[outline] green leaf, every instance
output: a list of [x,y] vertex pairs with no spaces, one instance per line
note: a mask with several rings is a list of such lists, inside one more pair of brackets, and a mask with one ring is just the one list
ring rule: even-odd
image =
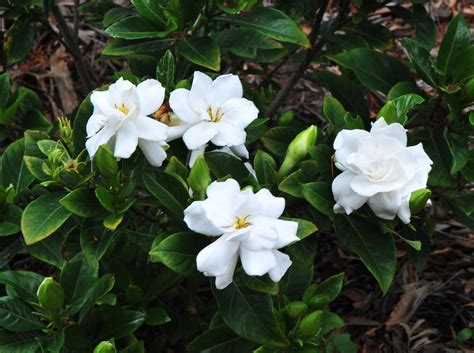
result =
[[333,212],[333,208],[334,202],[331,189],[331,185],[329,183],[321,182],[312,182],[303,185],[302,192],[307,201],[320,212],[332,218]]
[[394,277],[396,266],[396,249],[392,235],[384,234],[375,224],[357,218],[345,216],[335,216],[335,222],[336,236],[345,248],[359,255],[362,261],[378,282],[383,293],[386,294],[390,287]]
[[316,285],[316,288],[312,296],[323,296],[327,297],[328,301],[326,302],[331,302],[335,300],[339,294],[342,288],[344,280],[344,273],[342,272],[338,274],[330,277],[320,283]]
[[92,268],[98,269],[100,260],[105,254],[109,247],[112,243],[116,234],[100,225],[95,224],[91,222],[90,223],[86,222],[81,228],[80,239],[80,243],[82,251],[86,260]]
[[190,172],[189,176],[187,180],[189,185],[195,194],[193,197],[200,199],[205,199],[205,194],[207,187],[211,182],[210,172],[204,156],[199,156],[196,160]]
[[149,253],[151,262],[160,262],[172,270],[183,275],[189,275],[196,272],[196,256],[203,248],[209,244],[208,240],[206,237],[196,233],[188,232],[179,232],[181,233],[176,233],[153,245]]
[[323,112],[324,116],[332,127],[332,132],[336,134],[340,131],[345,128],[344,118],[346,111],[340,102],[335,98],[328,95],[324,97],[323,106]]
[[254,166],[257,177],[259,184],[265,187],[271,187],[275,183],[276,179],[276,163],[274,159],[267,153],[261,150],[257,150],[254,160]]
[[471,46],[467,48],[461,53],[459,58],[456,64],[452,69],[453,83],[466,82],[470,80],[474,77],[474,46]]
[[0,326],[5,328],[11,331],[20,332],[43,329],[44,327],[35,315],[34,317],[31,307],[19,299],[8,297],[0,297]]
[[25,151],[25,140],[22,138],[17,140],[8,146],[3,153],[1,161],[1,179],[4,186],[7,187],[12,183],[17,194],[21,194],[35,179],[33,175],[28,170],[23,159]]
[[102,55],[115,56],[123,56],[135,54],[153,53],[160,52],[165,49],[169,48],[175,41],[175,39],[169,38],[150,40],[129,40],[116,38],[111,41],[102,51]]
[[19,17],[4,35],[4,49],[8,64],[14,64],[24,59],[30,51],[33,45],[33,41],[35,33],[35,26],[32,26],[29,18],[25,17]]
[[459,14],[451,20],[449,24],[440,46],[437,61],[437,67],[444,75],[448,80],[450,75],[459,63],[462,53],[470,44],[470,35],[469,28],[462,14]]
[[254,30],[245,28],[229,28],[231,29],[222,30],[211,35],[215,39],[221,50],[227,50],[235,48],[248,48],[271,49],[282,48],[281,44],[273,40],[267,36]]
[[421,45],[428,50],[431,50],[435,44],[437,33],[437,26],[431,17],[426,11],[424,5],[420,4],[413,4],[413,21],[415,26],[416,38]]
[[171,319],[166,311],[166,310],[161,307],[153,307],[151,308],[147,308],[146,313],[146,319],[145,323],[148,325],[153,326],[159,326],[171,321]]
[[437,80],[433,69],[431,63],[431,58],[429,52],[419,43],[409,38],[403,38],[401,41],[406,50],[408,57],[414,66],[417,72],[424,81],[433,87],[437,87]]
[[206,161],[213,174],[218,178],[222,178],[226,177],[230,175],[235,179],[242,185],[249,185],[246,181],[250,179],[254,179],[249,170],[245,166],[243,162],[239,159],[229,154],[222,152],[211,152],[205,154]]
[[387,49],[392,48],[394,44],[393,35],[391,31],[388,28],[381,24],[377,24],[373,23],[369,20],[366,19],[361,22],[355,23],[351,21],[342,27],[343,31],[349,34],[356,35],[364,39],[371,47],[381,49]]
[[48,237],[58,229],[72,214],[58,202],[64,197],[64,192],[55,192],[42,195],[37,199],[28,204],[23,213],[21,221],[21,228],[26,245],[30,245]]
[[167,22],[167,17],[162,4],[158,1],[152,0],[131,0],[132,3],[141,15],[148,19],[148,20],[156,22],[160,22],[164,25],[166,25],[168,21]]
[[252,29],[276,40],[297,44],[309,48],[311,45],[307,37],[295,22],[283,12],[271,7],[264,7],[262,8],[257,8],[250,12],[236,16],[217,17],[216,20],[224,21],[241,26]]
[[25,271],[2,271],[0,274],[0,282],[8,287],[7,290],[9,296],[16,297],[25,301],[33,302],[37,302],[36,292],[44,277],[40,275],[33,272]]
[[177,45],[178,53],[182,55],[186,59],[194,64],[208,68],[215,71],[220,71],[221,57],[219,47],[213,39],[209,37],[193,37],[191,38],[183,38]]
[[239,279],[235,279],[229,286],[222,290],[212,289],[219,306],[219,310],[225,323],[235,332],[240,336],[253,342],[273,347],[277,347],[281,348],[289,346],[289,342],[284,335],[275,315],[272,301],[270,295],[258,293],[248,289],[241,283]]
[[279,156],[283,156],[286,152],[287,148],[290,143],[298,133],[298,130],[290,127],[276,127],[268,130],[261,136],[261,141],[267,150],[273,154]]
[[92,288],[89,292],[80,309],[79,318],[79,323],[81,323],[89,311],[91,310],[98,300],[111,291],[114,286],[115,282],[114,276],[110,274],[107,274],[102,277],[93,283]]
[[156,75],[157,80],[161,82],[165,88],[167,92],[171,92],[174,87],[175,73],[175,60],[173,55],[171,51],[167,50],[163,56],[159,60],[157,68]]
[[146,317],[144,312],[120,308],[113,306],[104,305],[99,307],[99,314],[102,319],[97,331],[99,340],[114,338],[116,339],[124,337],[132,333],[144,323]]
[[7,107],[8,102],[10,95],[10,81],[9,77],[8,72],[4,72],[4,73],[0,75],[0,111],[5,110]]
[[85,148],[86,136],[87,136],[86,129],[86,124],[93,112],[94,107],[90,101],[90,93],[80,105],[76,113],[73,124],[73,143],[76,154]]
[[450,153],[452,157],[452,165],[450,169],[450,174],[454,175],[462,169],[468,163],[469,159],[469,153],[468,142],[466,137],[467,136],[451,132],[446,127],[444,130],[444,137],[446,141]]
[[107,229],[113,231],[115,231],[117,228],[121,223],[123,219],[124,215],[120,213],[112,213],[107,216],[103,221],[103,226]]
[[183,220],[184,207],[186,204],[189,197],[188,192],[178,179],[170,174],[159,171],[152,175],[147,173],[142,176],[145,186],[148,190],[160,203],[163,208],[164,208],[179,221]]
[[159,26],[155,23],[151,22],[145,18],[141,16],[131,16],[123,19],[113,24],[106,29],[106,33],[115,38],[130,39],[162,38],[165,38],[169,32],[165,30],[162,26]]
[[403,125],[407,122],[408,118],[407,114],[412,110],[418,105],[422,104],[425,100],[421,96],[414,94],[406,94],[396,98],[392,101],[389,101],[382,107],[377,116],[379,118],[383,117],[388,124],[395,123],[399,123]]
[[369,89],[382,91],[383,93],[387,93],[393,85],[400,81],[413,81],[410,70],[396,58],[376,51],[365,48],[357,48],[328,57],[339,65],[352,70],[363,85]]
[[357,351],[357,346],[353,343],[349,334],[336,334],[338,335],[331,336],[327,347],[326,350],[327,353],[356,353]]
[[394,100],[394,99],[406,94],[415,93],[419,93],[419,90],[415,83],[411,81],[403,81],[394,85],[390,90],[387,96],[387,100]]
[[238,336],[229,328],[226,325],[222,324],[211,328],[193,340],[187,347],[187,352],[192,353],[220,353],[224,352],[229,353],[245,353],[252,352],[255,347],[256,349],[256,344],[248,341]]
[[52,235],[42,240],[31,245],[27,245],[26,248],[27,252],[37,259],[61,269],[64,265],[65,261],[63,257],[64,245],[63,243],[66,235],[61,231],[63,227],[67,226],[67,223]]
[[70,212],[81,217],[89,218],[97,216],[102,214],[104,210],[98,202],[96,197],[94,188],[83,187],[74,190],[68,194],[59,201],[61,205],[65,208]]
[[328,311],[324,311],[322,316],[321,319],[321,323],[322,335],[325,335],[336,328],[341,328],[345,326],[345,324],[342,318],[338,315],[334,313]]

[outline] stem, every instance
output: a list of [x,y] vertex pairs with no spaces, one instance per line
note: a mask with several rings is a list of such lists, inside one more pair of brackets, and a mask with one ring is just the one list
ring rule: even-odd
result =
[[64,38],[64,42],[66,47],[73,56],[75,65],[82,84],[85,90],[88,92],[93,91],[94,85],[91,75],[92,70],[86,62],[85,62],[79,47],[78,41],[75,40],[74,35],[70,30],[58,6],[54,3],[51,7],[51,11],[55,18],[56,18],[57,24]]
[[[310,42],[312,47],[307,49],[303,60],[297,69],[289,78],[286,84],[285,84],[271,103],[266,113],[267,116],[273,116],[277,111],[295,85],[302,76],[317,53],[322,49],[325,44],[325,38],[318,38],[320,34],[320,29],[323,16],[328,6],[329,1],[325,0],[323,4],[320,8],[315,18],[312,31],[310,37]],[[349,6],[349,1],[345,0],[341,4],[339,12],[334,22],[329,31],[329,32],[333,32],[339,28],[343,21],[342,20],[346,14]]]

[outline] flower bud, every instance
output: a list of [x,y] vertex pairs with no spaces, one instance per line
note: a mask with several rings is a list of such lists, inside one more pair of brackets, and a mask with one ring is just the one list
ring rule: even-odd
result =
[[285,158],[280,169],[278,173],[280,180],[285,176],[301,161],[306,157],[309,153],[310,148],[314,146],[316,141],[317,135],[317,126],[311,125],[310,127],[303,131],[298,134],[289,145],[286,154]]
[[118,164],[116,159],[113,155],[112,149],[106,145],[101,145],[97,151],[94,157],[97,167],[101,175],[105,177],[115,177],[118,173]]
[[102,341],[96,346],[93,352],[94,353],[116,353],[116,350],[114,346],[111,342],[107,341]]
[[314,337],[320,330],[321,328],[321,320],[323,312],[319,310],[307,315],[303,318],[296,329],[295,336],[302,339]]
[[37,297],[41,306],[45,309],[50,312],[59,312],[63,308],[64,302],[64,291],[60,283],[56,281],[51,277],[46,277],[40,285],[37,291]]
[[294,319],[296,319],[303,315],[306,311],[308,307],[307,304],[301,301],[294,301],[290,303],[284,308],[284,312],[290,317]]
[[431,196],[431,191],[427,189],[420,189],[415,191],[411,194],[409,203],[410,207],[411,214],[415,214],[419,212],[424,208],[428,201]]

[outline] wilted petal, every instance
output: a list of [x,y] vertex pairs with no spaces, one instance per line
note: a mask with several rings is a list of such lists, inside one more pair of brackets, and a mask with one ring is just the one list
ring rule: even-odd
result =
[[231,122],[241,127],[241,128],[245,128],[253,121],[257,119],[259,111],[253,102],[244,98],[232,98],[223,103],[221,107],[223,113],[222,120]]
[[148,162],[153,166],[160,167],[165,159],[166,159],[167,155],[162,142],[160,141],[151,141],[139,139],[138,144]]
[[136,149],[138,142],[138,135],[136,127],[133,123],[129,122],[122,125],[120,129],[117,132],[116,136],[116,140],[114,150],[114,156],[118,158],[129,158]]
[[187,147],[191,150],[196,150],[200,148],[204,145],[208,143],[217,133],[217,128],[215,123],[203,121],[195,125],[194,125],[185,132],[183,136],[183,140]]
[[267,273],[276,266],[276,260],[272,250],[251,251],[244,247],[240,247],[240,257],[243,269],[248,275],[253,276],[261,276]]
[[140,115],[133,121],[136,127],[139,138],[151,141],[165,141],[168,136],[168,127],[164,124],[151,118],[147,117],[143,115]]
[[273,250],[273,254],[275,258],[276,262],[276,266],[269,271],[269,275],[273,282],[279,282],[291,265],[293,263],[288,255],[276,250]]
[[335,200],[338,205],[344,209],[347,214],[351,214],[355,210],[359,209],[367,200],[367,197],[364,197],[354,192],[351,187],[351,181],[356,176],[349,171],[344,171],[335,178],[332,184],[332,190]]
[[238,254],[239,242],[227,241],[227,235],[223,235],[199,252],[196,259],[197,269],[202,272],[207,276],[229,276],[229,272],[235,268],[236,256]]
[[140,83],[137,87],[137,91],[140,103],[140,110],[141,114],[145,115],[149,115],[153,113],[158,110],[163,103],[165,95],[165,90],[159,81],[153,79],[149,79]]

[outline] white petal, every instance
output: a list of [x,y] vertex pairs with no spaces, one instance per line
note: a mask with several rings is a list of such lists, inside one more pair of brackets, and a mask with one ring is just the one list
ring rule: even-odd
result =
[[394,191],[390,192],[380,193],[373,196],[368,200],[368,205],[377,216],[383,219],[391,220],[395,218],[401,205],[401,197],[399,191]]
[[288,255],[276,250],[273,250],[273,254],[276,260],[276,266],[269,271],[269,275],[273,282],[279,282],[286,272],[291,265],[293,263]]
[[384,135],[396,139],[405,147],[407,143],[407,138],[406,129],[402,125],[398,123],[394,123],[387,125],[384,119],[380,118],[373,124],[370,131],[372,135],[377,136]]
[[218,276],[229,275],[229,272],[235,268],[235,258],[238,252],[239,246],[239,242],[227,241],[227,236],[223,235],[199,252],[196,259],[197,269],[202,272],[207,276]]
[[244,98],[232,98],[223,103],[221,107],[223,115],[222,120],[229,121],[245,129],[253,120],[257,119],[259,111],[253,102]]
[[272,228],[267,228],[264,224],[260,223],[256,223],[251,226],[250,232],[246,238],[242,240],[241,245],[247,249],[253,251],[270,250],[275,249],[278,241],[278,233],[276,229]]
[[233,153],[235,156],[246,159],[249,159],[249,153],[244,143],[240,145],[236,145],[231,147],[230,149]]
[[185,132],[183,136],[183,140],[187,147],[191,150],[196,150],[200,148],[204,145],[208,143],[217,133],[217,128],[215,123],[203,121],[195,125],[194,125]]
[[240,247],[240,257],[243,268],[246,273],[251,276],[261,276],[267,273],[276,266],[276,260],[272,250],[253,251],[249,250],[244,247]]
[[[259,230],[268,231],[276,231],[278,238],[274,241],[273,249],[278,249],[300,240],[297,235],[298,226],[298,222],[284,220],[265,217],[260,216],[260,217],[251,218],[254,223],[254,227]],[[264,235],[261,232],[260,235]],[[254,231],[255,233],[258,231]]]
[[91,102],[94,107],[94,114],[101,114],[107,116],[111,115],[115,113],[115,109],[113,105],[113,101],[110,93],[107,89],[107,91],[95,91],[91,94],[90,99]]
[[209,198],[220,198],[223,200],[227,200],[228,203],[234,202],[234,201],[240,193],[240,184],[234,179],[230,178],[222,182],[216,181],[212,182],[208,187],[206,193]]
[[216,106],[221,106],[223,103],[232,98],[242,98],[243,94],[243,90],[242,85],[238,76],[231,74],[226,74],[218,77],[213,81],[211,90],[207,93],[207,100],[211,105]]
[[189,102],[189,97],[190,91],[186,89],[181,88],[173,91],[170,95],[169,102],[170,106],[173,111],[178,117],[178,118],[184,122],[191,123],[195,123],[201,120],[198,114],[190,107]]
[[365,176],[361,175],[358,175],[351,179],[350,186],[353,191],[359,195],[366,197],[371,197],[376,194],[382,192],[387,192],[399,189],[405,185],[408,180],[401,171],[393,170],[392,175],[388,175],[389,179],[385,182],[374,182],[370,180]]
[[188,166],[191,168],[192,168],[195,162],[199,156],[204,155],[205,150],[207,146],[207,144],[204,145],[199,148],[200,149],[190,151]]
[[401,200],[400,208],[398,209],[397,216],[406,224],[410,223],[411,214],[410,205],[409,207],[410,194],[409,196],[403,197]]
[[87,137],[90,137],[94,135],[105,125],[107,121],[107,117],[101,114],[94,114],[88,119],[86,127]]
[[345,210],[346,213],[349,214],[358,209],[367,201],[367,197],[364,197],[354,192],[351,187],[351,181],[356,176],[349,171],[345,171],[338,175],[333,181],[332,186],[332,190],[336,203]]
[[165,159],[166,159],[167,155],[162,142],[160,141],[151,141],[139,139],[138,144],[148,162],[153,166],[160,167]]
[[196,113],[200,114],[206,112],[208,108],[209,104],[206,99],[206,97],[211,90],[212,86],[212,79],[208,76],[203,73],[196,71],[194,73],[193,80],[191,88],[189,95],[189,105]]
[[282,215],[285,208],[285,199],[281,197],[274,197],[268,189],[263,188],[255,194],[255,198],[259,205],[259,216],[264,216],[272,218],[278,218]]
[[233,276],[238,259],[238,252],[237,250],[234,256],[233,256],[228,265],[226,271],[223,275],[217,276],[215,282],[216,288],[220,290],[226,288],[233,280]]
[[139,138],[151,141],[165,141],[168,136],[168,127],[164,124],[158,121],[140,114],[133,122],[135,124]]
[[195,201],[184,210],[184,222],[187,224],[188,228],[198,233],[210,236],[218,236],[223,234],[223,230],[216,225],[212,221],[207,215],[205,207],[205,201]]
[[217,132],[210,141],[217,146],[231,146],[245,144],[246,134],[245,130],[241,127],[229,121],[222,120],[217,123],[209,123],[217,126]]
[[184,123],[182,124],[173,126],[169,126],[168,131],[168,136],[167,141],[170,142],[177,139],[182,137],[185,132],[193,125],[190,124]]
[[163,103],[165,95],[165,90],[159,81],[153,79],[149,79],[140,83],[137,87],[137,92],[139,97],[140,103],[140,113],[144,115],[149,115],[153,113],[158,110]]
[[138,137],[137,130],[134,124],[130,122],[122,125],[120,129],[116,132],[116,140],[114,150],[114,156],[118,158],[129,158],[136,149],[138,142]]
[[348,155],[352,154],[357,152],[362,142],[371,137],[367,131],[358,129],[353,130],[341,130],[337,135],[334,141],[333,146],[335,150],[335,164],[337,168],[343,171],[350,168],[346,163]]
[[100,146],[100,145],[107,144],[108,142],[115,133],[114,129],[106,126],[102,129],[96,134],[88,139],[85,144],[86,147],[91,158],[94,156]]

